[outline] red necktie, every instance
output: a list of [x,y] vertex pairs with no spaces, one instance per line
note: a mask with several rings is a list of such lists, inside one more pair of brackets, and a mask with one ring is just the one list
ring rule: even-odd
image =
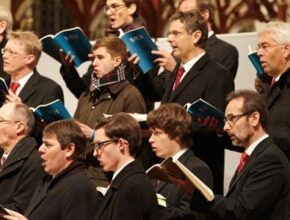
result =
[[176,89],[179,85],[183,74],[185,71],[182,65],[181,67],[179,67],[176,77],[174,86],[173,87],[173,91],[176,90]]
[[18,82],[12,82],[10,86],[11,91],[14,93],[16,92],[20,85]]
[[243,152],[241,156],[240,162],[237,169],[238,175],[240,173],[244,166],[249,156],[248,156],[246,152]]
[[270,90],[276,82],[275,78],[272,78],[270,86]]

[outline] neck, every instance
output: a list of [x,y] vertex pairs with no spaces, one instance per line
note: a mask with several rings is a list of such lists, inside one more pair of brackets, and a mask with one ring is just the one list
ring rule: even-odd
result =
[[184,64],[198,56],[204,52],[204,49],[197,47],[195,49],[188,53],[183,57],[181,57],[182,63]]
[[130,161],[134,160],[134,157],[130,156],[126,156],[124,155],[120,160],[117,165],[114,171],[112,172],[116,172],[117,171],[126,164]]
[[10,153],[14,148],[19,141],[23,138],[25,137],[23,136],[16,136],[18,137],[11,138],[9,143],[3,144],[2,144],[1,148],[3,149],[5,153]]
[[246,149],[252,144],[256,141],[263,136],[267,134],[262,128],[260,129],[254,133],[252,137],[250,139],[248,144],[246,144],[245,150]]
[[12,81],[17,81],[24,77],[28,74],[32,72],[32,69],[26,68],[24,69],[20,70],[22,71],[15,72],[10,74],[11,76]]

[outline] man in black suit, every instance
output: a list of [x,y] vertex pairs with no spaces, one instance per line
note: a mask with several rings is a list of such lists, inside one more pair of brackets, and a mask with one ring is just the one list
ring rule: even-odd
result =
[[[222,66],[217,63],[213,62],[204,49],[207,38],[207,26],[205,20],[198,11],[185,13],[179,12],[172,16],[169,28],[169,33],[168,40],[173,49],[173,55],[181,60],[181,64],[176,67],[174,71],[169,73],[167,88],[162,99],[162,103],[175,102],[184,105],[187,103],[191,103],[201,98],[223,111],[225,107],[225,98],[228,93],[234,89],[234,83],[230,73]],[[194,124],[194,145],[193,149],[196,155],[204,161],[211,169],[214,176],[214,191],[222,194],[223,188],[224,156],[224,149],[227,144],[226,137],[218,138],[216,132],[210,132],[210,130],[196,122]],[[176,71],[182,66],[185,70],[182,76],[179,75],[180,71]]]
[[[204,162],[194,155],[193,151],[191,150],[192,144],[191,132],[192,118],[181,105],[172,103],[168,104],[165,104],[161,106],[156,110],[149,112],[147,119],[147,123],[152,133],[149,141],[152,147],[152,149],[159,158],[166,159],[170,157],[177,159],[182,163],[193,173],[203,181],[208,186],[212,188],[213,186],[213,178],[210,169]],[[179,187],[171,183],[160,181],[156,181],[155,188],[156,192],[160,194],[166,198],[167,208],[160,208],[160,219],[197,219],[195,220],[205,219],[206,216],[200,213],[191,211],[189,206],[190,196]]]
[[35,120],[31,111],[26,105],[17,103],[7,103],[0,108],[0,147],[4,151],[0,158],[0,204],[7,208],[23,213],[24,213],[30,201],[36,186],[41,179],[44,173],[41,164],[41,160],[37,150],[37,144],[34,138],[30,137],[30,135],[33,129]]
[[273,138],[275,142],[282,150],[290,160],[290,119],[289,115],[290,109],[290,37],[290,24],[285,22],[277,22],[270,22],[266,24],[261,24],[258,28],[259,37],[258,42],[258,50],[257,50],[260,61],[265,73],[272,78],[272,85],[269,85],[266,91],[267,106],[270,113],[269,129],[269,133]]
[[4,71],[8,73],[11,77],[10,89],[5,97],[5,101],[10,102],[22,102],[31,107],[36,107],[41,104],[46,104],[57,99],[63,100],[63,92],[61,88],[57,83],[50,79],[40,75],[35,68],[41,55],[42,49],[41,43],[39,41],[37,36],[31,32],[26,31],[26,32],[17,31],[8,33],[8,41],[3,51],[3,65]]
[[205,19],[207,23],[208,31],[208,39],[205,47],[205,51],[209,54],[213,61],[218,62],[226,68],[231,72],[233,78],[235,78],[238,68],[239,62],[238,58],[239,58],[238,50],[232,45],[216,37],[212,27],[214,26],[214,15],[215,9],[213,5],[210,0],[180,0],[178,4],[178,10],[181,12],[186,12],[190,11],[199,10]]
[[108,190],[105,195],[100,206],[97,211],[96,219],[124,220],[133,219],[144,219],[153,220],[158,219],[158,209],[157,198],[154,189],[141,164],[134,159],[141,146],[141,130],[138,122],[126,113],[118,113],[106,119],[101,119],[96,126],[96,129],[94,142],[95,144],[94,155],[99,161],[104,171],[112,171],[113,175],[111,183]]
[[230,94],[227,99],[228,103],[225,114],[225,124],[224,129],[230,137],[234,145],[243,147],[245,149],[242,155],[240,163],[231,181],[228,193],[225,197],[221,195],[216,194],[214,200],[210,202],[205,201],[201,194],[193,189],[188,182],[183,182],[183,188],[189,192],[194,192],[192,198],[192,209],[206,212],[212,214],[214,219],[228,219],[232,220],[239,219],[286,219],[287,206],[290,182],[290,170],[289,163],[286,157],[267,133],[268,120],[269,121],[267,108],[264,98],[255,92],[248,90],[240,90]]

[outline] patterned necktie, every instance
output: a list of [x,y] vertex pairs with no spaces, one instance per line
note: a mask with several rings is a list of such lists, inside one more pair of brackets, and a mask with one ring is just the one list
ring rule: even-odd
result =
[[237,169],[238,174],[240,174],[240,173],[242,170],[249,156],[248,156],[246,152],[243,152],[241,156],[240,162]]
[[181,67],[179,67],[176,77],[175,82],[173,87],[173,91],[175,91],[177,87],[178,87],[181,81],[182,76],[185,71],[182,65]]
[[14,93],[16,92],[20,85],[18,82],[12,82],[10,86],[11,91]]

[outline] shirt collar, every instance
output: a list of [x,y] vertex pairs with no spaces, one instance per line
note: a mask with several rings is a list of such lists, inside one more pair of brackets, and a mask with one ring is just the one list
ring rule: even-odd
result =
[[[27,82],[33,74],[33,71],[27,74],[17,81],[20,85],[16,91],[16,95],[19,95],[21,91]],[[15,80],[14,82],[16,82]]]
[[248,155],[250,156],[258,144],[268,137],[270,136],[267,134],[263,135],[263,136],[259,138],[248,147],[245,151],[247,154]]
[[185,148],[183,149],[182,149],[179,151],[172,157],[173,161],[174,161],[180,158],[188,149],[189,148]]
[[114,173],[112,179],[113,181],[119,173],[129,164],[135,160],[133,159],[131,159],[121,167],[115,172]]

